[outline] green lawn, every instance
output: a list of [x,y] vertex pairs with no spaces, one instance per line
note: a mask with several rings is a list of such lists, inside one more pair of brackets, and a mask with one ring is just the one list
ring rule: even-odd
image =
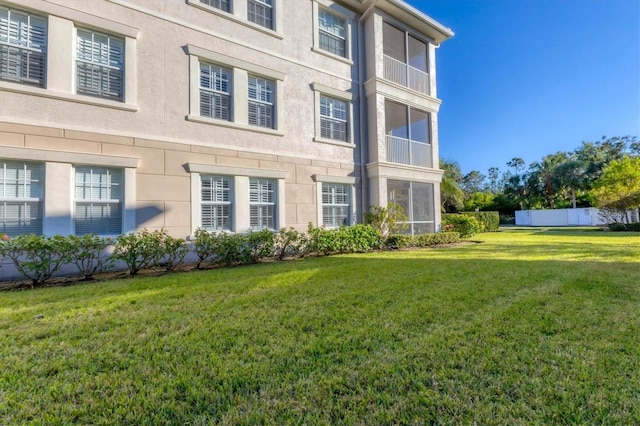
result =
[[481,243],[446,248],[340,256],[114,281],[0,294],[0,424],[256,424],[551,424],[640,424],[640,234],[559,229],[512,230],[476,236]]

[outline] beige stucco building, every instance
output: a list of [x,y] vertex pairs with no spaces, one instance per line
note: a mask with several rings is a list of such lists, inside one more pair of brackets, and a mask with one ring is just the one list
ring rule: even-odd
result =
[[0,233],[87,234],[114,235],[143,228],[168,230],[173,236],[188,237],[198,228],[244,232],[252,229],[294,227],[304,230],[308,223],[330,226],[360,222],[368,206],[392,201],[405,206],[414,234],[440,229],[437,113],[440,103],[436,93],[435,49],[453,33],[404,1],[393,0],[0,0]]

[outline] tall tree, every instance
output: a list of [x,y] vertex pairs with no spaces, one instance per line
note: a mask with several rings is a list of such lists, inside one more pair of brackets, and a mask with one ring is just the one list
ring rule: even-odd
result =
[[488,170],[488,176],[489,182],[488,187],[489,191],[495,194],[501,189],[499,183],[500,173],[499,168],[495,167],[490,167]]
[[484,191],[486,188],[486,176],[476,170],[474,170],[463,176],[462,182],[462,188],[467,196],[474,193]]
[[640,157],[633,158],[628,156],[620,160],[615,160],[605,167],[601,176],[595,184],[592,193],[598,207],[614,210],[621,214],[626,218],[626,211],[640,208]]
[[463,210],[464,206],[464,193],[461,188],[462,178],[462,173],[459,165],[457,162],[440,159],[440,167],[444,172],[443,178],[440,185],[441,197],[441,204],[443,209],[447,212],[455,212]]

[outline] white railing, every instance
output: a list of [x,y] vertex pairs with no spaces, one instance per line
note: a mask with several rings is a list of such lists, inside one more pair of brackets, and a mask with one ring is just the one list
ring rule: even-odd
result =
[[425,72],[384,54],[384,73],[383,77],[388,80],[424,94],[429,94],[429,74]]
[[431,145],[421,142],[412,141],[408,139],[386,135],[386,160],[393,163],[404,164],[422,167],[432,167]]

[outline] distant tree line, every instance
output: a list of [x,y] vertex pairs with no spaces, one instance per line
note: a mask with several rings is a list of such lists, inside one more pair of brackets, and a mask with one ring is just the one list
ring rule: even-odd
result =
[[439,167],[445,171],[441,187],[441,201],[443,210],[447,212],[472,211],[498,211],[503,215],[513,216],[515,210],[595,207],[617,210],[640,208],[640,143],[636,136],[606,138],[593,142],[583,142],[573,151],[550,154],[528,165],[522,158],[516,157],[506,163],[507,169],[501,170],[497,167],[490,167],[486,175],[476,170],[464,174],[457,162],[443,159]]

